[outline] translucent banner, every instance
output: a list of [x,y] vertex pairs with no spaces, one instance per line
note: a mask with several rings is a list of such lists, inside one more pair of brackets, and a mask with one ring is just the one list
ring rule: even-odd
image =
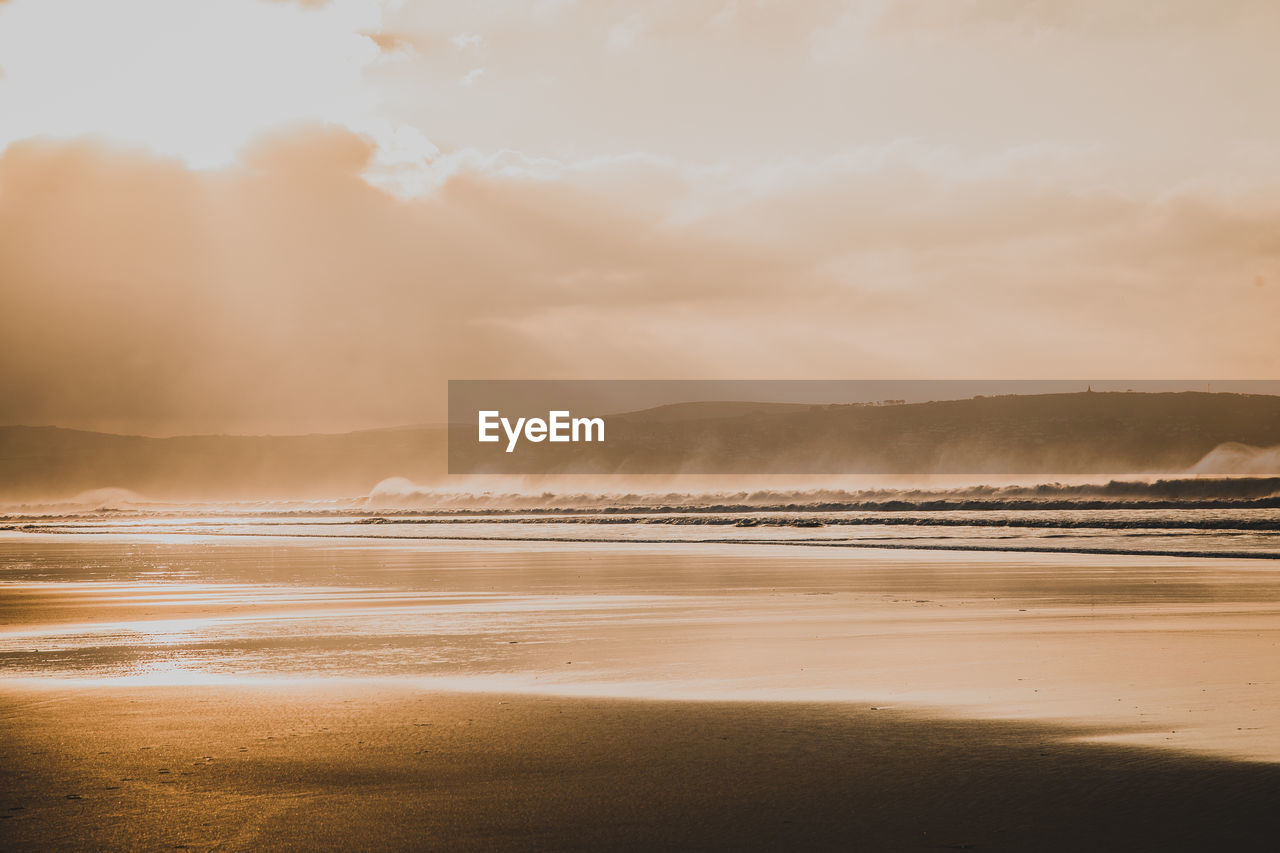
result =
[[1280,381],[1132,380],[577,380],[456,380],[449,383],[449,472],[455,474],[1032,474],[1188,473],[1209,454],[1229,447],[1268,448],[1280,445]]

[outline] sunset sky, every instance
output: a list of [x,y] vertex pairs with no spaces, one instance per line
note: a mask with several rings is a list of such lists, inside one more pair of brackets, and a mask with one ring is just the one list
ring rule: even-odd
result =
[[866,2],[417,2],[242,0],[0,0],[0,423],[50,424],[136,433],[329,431],[442,420],[447,378],[1265,378],[1280,376],[1280,5],[1271,0],[1063,0],[870,0]]

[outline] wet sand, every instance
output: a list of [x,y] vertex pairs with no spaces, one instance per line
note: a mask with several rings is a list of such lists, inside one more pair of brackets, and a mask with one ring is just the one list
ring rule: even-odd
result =
[[886,551],[844,555],[825,549],[620,544],[611,549],[561,543],[536,550],[526,543],[474,546],[352,542],[344,546],[292,540],[145,541],[68,537],[47,541],[0,537],[0,681],[146,686],[361,679],[437,690],[633,699],[840,702],[917,710],[934,716],[1030,720],[1101,727],[1116,742],[1280,762],[1280,574],[1267,561],[1065,555],[951,555]]
[[66,537],[50,540],[11,536],[0,544],[0,849],[460,849],[1271,850],[1280,830],[1280,654],[1280,575],[1267,562],[1065,555],[951,555],[709,545],[457,545]]
[[0,697],[3,728],[0,835],[8,849],[598,849],[1139,850],[1271,850],[1279,826],[1280,766],[1077,740],[1101,732],[1029,723],[939,719],[851,704],[658,702],[425,692],[390,688],[67,688],[8,686]]

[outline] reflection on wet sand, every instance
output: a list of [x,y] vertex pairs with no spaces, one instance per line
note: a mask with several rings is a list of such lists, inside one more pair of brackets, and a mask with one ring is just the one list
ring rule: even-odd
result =
[[47,685],[306,683],[321,677],[391,687],[660,699],[836,701],[981,717],[1055,720],[1090,726],[1090,736],[1270,761],[1280,760],[1280,654],[1280,576],[1268,561],[1084,555],[987,555],[860,551],[852,554],[792,546],[477,543],[311,542],[287,539],[185,542],[10,535],[0,541],[5,568],[0,593],[0,673],[11,686],[36,680]]

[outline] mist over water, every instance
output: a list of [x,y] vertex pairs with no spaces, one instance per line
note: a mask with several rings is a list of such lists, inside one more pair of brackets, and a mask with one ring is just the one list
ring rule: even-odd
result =
[[99,490],[66,502],[13,506],[0,516],[0,529],[27,534],[143,534],[151,536],[260,536],[351,539],[691,543],[820,545],[826,547],[1231,556],[1262,558],[1280,555],[1280,478],[1194,477],[1190,478],[1086,482],[953,484],[945,487],[882,482],[860,488],[769,486],[718,490],[534,491],[509,482],[494,490],[429,488],[400,479],[385,481],[366,496],[315,501],[266,501],[198,504],[149,501],[125,490]]
[[1280,446],[1263,448],[1233,442],[1219,445],[1192,468],[1189,473],[1205,475],[1232,475],[1255,476],[1274,475],[1280,472]]
[[732,477],[684,478],[682,490],[669,489],[669,481],[627,483],[629,490],[592,490],[578,478],[559,478],[559,490],[532,488],[519,477],[475,478],[454,488],[437,488],[394,477],[381,483],[367,495],[316,500],[274,500],[223,502],[159,502],[125,489],[98,489],[65,501],[0,506],[0,531],[32,535],[63,534],[321,538],[431,540],[780,544],[895,548],[1155,553],[1169,555],[1269,557],[1278,552],[1275,535],[1280,529],[1280,477],[1197,477],[1098,480],[965,482],[959,478],[807,478],[803,481]]
[[685,487],[666,489],[662,478],[599,478],[584,485],[581,478],[559,478],[559,484],[569,479],[578,489],[519,488],[519,478],[499,477],[451,489],[420,485],[402,478],[390,478],[373,489],[364,504],[370,509],[401,510],[491,509],[495,510],[648,508],[665,507],[693,510],[719,507],[841,509],[907,507],[954,508],[972,505],[990,509],[1031,505],[1048,508],[1114,503],[1131,508],[1146,502],[1178,507],[1217,501],[1225,505],[1280,500],[1280,477],[1160,477],[1102,480],[1079,477],[1047,482],[1029,478],[995,481],[952,476],[917,477],[883,476],[853,478],[791,478],[687,477],[674,481]]

